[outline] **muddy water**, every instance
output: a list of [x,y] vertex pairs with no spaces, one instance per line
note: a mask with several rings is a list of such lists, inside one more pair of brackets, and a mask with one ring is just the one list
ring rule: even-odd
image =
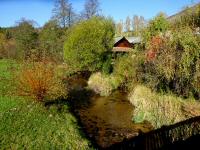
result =
[[[119,91],[114,92],[113,94],[107,97],[102,97],[98,95],[89,96],[91,95],[89,95],[85,97],[85,95],[80,93],[80,91],[78,91],[80,100],[84,103],[82,103],[75,107],[75,112],[79,117],[83,126],[83,127],[88,135],[90,137],[95,140],[95,141],[100,147],[104,148],[108,147],[114,143],[123,141],[123,139],[137,136],[139,132],[147,132],[152,129],[151,125],[148,123],[141,124],[137,124],[133,123],[132,119],[133,111],[134,111],[133,107],[129,102],[127,99],[127,94]],[[83,99],[80,98],[82,97]]]

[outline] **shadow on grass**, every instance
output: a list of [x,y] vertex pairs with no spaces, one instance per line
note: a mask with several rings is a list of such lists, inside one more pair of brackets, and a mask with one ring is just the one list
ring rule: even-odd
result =
[[49,109],[52,107],[56,108],[56,111],[59,113],[71,113],[76,117],[76,121],[73,122],[74,126],[76,126],[80,127],[78,131],[79,131],[79,135],[82,135],[80,136],[87,139],[91,142],[90,143],[89,147],[97,149],[98,148],[99,148],[95,141],[88,136],[85,128],[84,127],[80,117],[78,114],[78,109],[82,107],[88,107],[91,103],[90,99],[94,94],[94,92],[90,90],[83,88],[80,91],[80,89],[78,90],[74,89],[69,91],[67,99],[63,99],[61,98],[51,102],[46,102],[45,105],[46,108]]

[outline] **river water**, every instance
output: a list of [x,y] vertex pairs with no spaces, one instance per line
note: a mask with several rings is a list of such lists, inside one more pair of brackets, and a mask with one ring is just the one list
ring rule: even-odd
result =
[[101,147],[104,148],[108,147],[115,143],[123,141],[125,138],[129,139],[129,138],[137,136],[139,132],[147,132],[152,130],[152,126],[148,123],[139,124],[135,124],[132,120],[134,108],[130,103],[127,98],[127,94],[123,92],[119,91],[113,92],[110,96],[106,97],[102,97],[98,95],[94,94],[88,94],[88,90],[81,90],[74,93],[75,96],[74,101],[76,101],[75,109],[74,111],[76,115],[80,120],[86,134]]

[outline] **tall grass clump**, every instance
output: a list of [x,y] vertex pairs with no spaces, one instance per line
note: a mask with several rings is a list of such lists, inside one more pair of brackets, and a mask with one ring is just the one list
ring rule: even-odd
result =
[[101,95],[102,96],[106,96],[110,95],[113,90],[118,88],[118,87],[120,83],[120,79],[115,77],[116,76],[111,75],[107,75],[99,72],[97,73],[92,74],[88,81],[88,88]]
[[[182,99],[169,94],[162,94],[154,92],[151,89],[144,86],[139,85],[135,87],[134,91],[129,94],[129,99],[131,102],[135,107],[133,120],[136,122],[142,122],[146,120],[152,123],[152,124],[155,128],[159,128],[164,125],[170,125],[181,121],[186,119],[192,116],[188,114],[190,113],[187,108],[194,108],[194,105],[198,105],[196,104],[198,103],[188,103],[189,99],[187,103]],[[199,111],[198,113],[194,114],[195,116],[200,115]],[[192,105],[193,105],[193,106],[189,106]]]
[[62,82],[62,80],[60,76],[58,76],[57,71],[57,65],[52,62],[46,61],[42,61],[36,62],[26,61],[22,66],[17,76],[17,92],[22,96],[27,96],[37,101],[42,102],[52,100],[54,100],[62,97],[62,98],[66,96],[67,92],[66,88]]

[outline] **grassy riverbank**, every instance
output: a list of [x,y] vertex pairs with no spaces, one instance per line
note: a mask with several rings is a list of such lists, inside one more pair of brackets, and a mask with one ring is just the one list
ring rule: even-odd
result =
[[76,119],[68,110],[68,106],[66,105],[59,106],[59,110],[57,105],[52,105],[47,108],[42,104],[34,102],[28,99],[16,96],[13,94],[14,88],[11,81],[12,73],[18,65],[14,62],[9,60],[0,60],[0,121],[0,145],[1,149],[89,149],[89,142],[84,136],[79,129]]
[[200,114],[200,103],[197,101],[191,98],[185,99],[181,98],[169,93],[158,93],[145,86],[139,85],[138,86],[137,85],[131,93],[130,91],[129,98],[130,102],[134,105],[134,115],[133,120],[136,122],[141,122],[145,120],[146,120],[152,123],[152,124],[155,128],[159,128],[164,125],[170,125],[187,119],[192,117],[199,116]]

